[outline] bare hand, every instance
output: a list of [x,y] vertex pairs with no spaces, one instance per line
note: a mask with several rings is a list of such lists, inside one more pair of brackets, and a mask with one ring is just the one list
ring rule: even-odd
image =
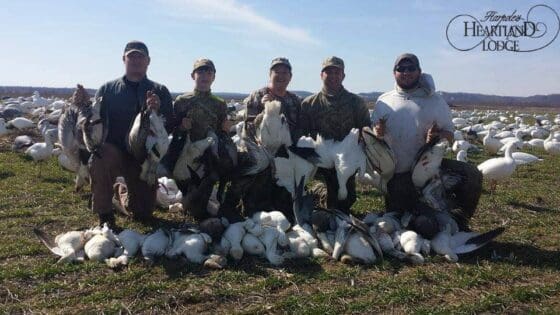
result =
[[271,94],[270,94],[268,93],[264,95],[261,100],[262,104],[267,103],[265,102],[269,102],[275,99],[274,98]]
[[377,138],[381,139],[384,137],[386,128],[386,119],[379,119],[379,122],[375,125],[374,130],[375,134]]
[[160,100],[158,95],[153,92],[155,91],[151,90],[148,90],[146,96],[146,102],[147,108],[155,111],[159,111],[160,105]]
[[437,137],[440,137],[440,130],[436,123],[434,123],[430,128],[427,133],[426,138],[426,143],[428,143],[432,141]]
[[192,120],[189,118],[186,117],[182,119],[181,124],[181,129],[186,130],[190,130],[192,127]]

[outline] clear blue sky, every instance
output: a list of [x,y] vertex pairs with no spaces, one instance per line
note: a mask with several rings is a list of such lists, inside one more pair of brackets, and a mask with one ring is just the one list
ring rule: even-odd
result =
[[[446,26],[455,15],[468,13],[480,19],[488,10],[495,10],[502,14],[509,14],[516,10],[525,16],[529,7],[544,2],[560,13],[560,2],[551,0],[529,1],[312,1],[201,0],[120,1],[3,1],[0,13],[0,85],[24,85],[58,87],[71,87],[79,82],[92,89],[123,74],[122,54],[125,43],[133,39],[142,40],[148,45],[152,59],[148,74],[150,78],[165,84],[174,92],[191,91],[193,84],[189,75],[194,59],[205,56],[214,60],[217,68],[217,77],[212,90],[224,92],[249,92],[266,85],[270,60],[277,56],[287,56],[293,64],[293,78],[289,89],[315,91],[321,88],[320,67],[323,58],[332,55],[342,57],[346,63],[345,87],[354,92],[386,91],[393,88],[392,67],[396,56],[403,52],[415,52],[419,57],[423,71],[433,75],[438,90],[521,96],[560,93],[560,37],[544,49],[531,53],[483,52],[478,49],[466,52],[455,51],[446,40]],[[555,31],[554,19],[547,18],[546,23],[551,32]]]

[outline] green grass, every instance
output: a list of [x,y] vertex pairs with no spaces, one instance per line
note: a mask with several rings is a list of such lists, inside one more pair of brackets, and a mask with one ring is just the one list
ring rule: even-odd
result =
[[[281,268],[271,266],[263,259],[248,257],[219,271],[206,270],[200,266],[178,261],[162,260],[152,267],[135,258],[127,268],[114,271],[102,264],[89,261],[81,264],[55,264],[56,259],[34,236],[30,229],[39,226],[54,233],[93,226],[97,222],[96,217],[87,207],[87,198],[72,191],[72,174],[62,170],[54,159],[42,165],[42,177],[38,176],[39,166],[20,155],[10,152],[7,139],[0,139],[0,253],[0,313],[36,312],[41,313],[172,313],[287,313],[310,314],[369,313],[387,312],[427,314],[518,313],[560,313],[560,235],[558,227],[560,223],[560,156],[551,156],[541,151],[531,152],[544,158],[544,162],[519,167],[511,179],[500,184],[494,194],[484,191],[476,214],[471,225],[476,230],[485,231],[507,222],[506,232],[493,243],[477,252],[463,257],[458,264],[448,263],[440,257],[430,257],[425,265],[413,266],[389,259],[372,266],[347,266],[324,259],[306,259],[291,261]],[[355,206],[355,213],[383,210],[383,201],[379,192],[364,190]],[[158,210],[155,215],[163,222],[180,223],[181,215]],[[151,227],[119,217],[118,224],[148,232]],[[489,157],[482,153],[468,156],[474,164]]]

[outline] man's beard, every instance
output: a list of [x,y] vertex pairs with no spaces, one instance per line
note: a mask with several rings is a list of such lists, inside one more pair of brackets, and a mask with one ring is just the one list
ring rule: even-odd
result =
[[405,90],[409,90],[415,88],[419,85],[420,75],[416,80],[409,84],[402,82],[403,81],[402,79],[400,83],[399,81],[397,81],[397,85],[402,89]]

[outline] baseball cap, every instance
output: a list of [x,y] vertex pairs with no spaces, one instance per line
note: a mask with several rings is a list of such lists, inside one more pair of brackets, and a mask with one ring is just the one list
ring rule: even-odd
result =
[[277,57],[272,60],[270,68],[271,69],[277,65],[281,64],[287,66],[291,71],[292,69],[291,65],[288,59],[284,57]]
[[131,41],[126,44],[124,51],[125,56],[132,52],[136,51],[148,57],[149,55],[148,49],[146,45],[143,42],[139,41]]
[[212,69],[215,73],[216,71],[215,66],[211,60],[206,58],[199,58],[201,59],[197,59],[194,63],[192,73],[193,73],[198,69],[203,67],[207,67]]
[[411,53],[406,53],[399,55],[396,60],[394,65],[394,69],[404,60],[408,60],[413,63],[416,67],[420,68],[419,61],[416,55],[415,55]]
[[329,67],[333,66],[342,69],[340,70],[344,70],[344,63],[342,59],[338,57],[334,56],[331,56],[324,60],[322,64],[322,70],[320,71],[324,71],[327,67]]

